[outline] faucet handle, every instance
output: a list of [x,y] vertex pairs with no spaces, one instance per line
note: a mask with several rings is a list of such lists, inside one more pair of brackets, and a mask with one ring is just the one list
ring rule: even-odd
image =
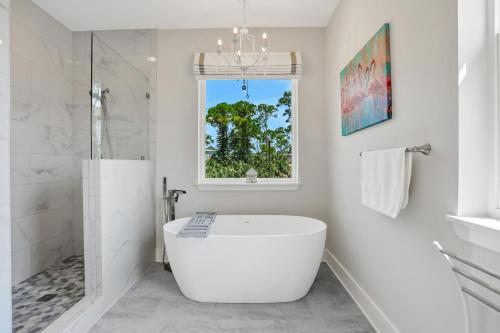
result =
[[175,190],[170,190],[168,191],[169,195],[169,197],[174,198],[175,202],[179,202],[178,201],[180,194],[184,194],[188,193],[184,190],[180,190],[174,189]]
[[174,190],[170,190],[168,191],[170,195],[175,194],[184,194],[188,193],[184,190],[172,189]]

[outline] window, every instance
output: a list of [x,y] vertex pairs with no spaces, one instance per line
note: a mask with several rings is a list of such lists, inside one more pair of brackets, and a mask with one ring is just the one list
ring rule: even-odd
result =
[[[297,80],[254,79],[256,80],[199,80],[199,177],[198,181],[200,185],[293,185],[298,183],[297,156],[297,102]],[[258,184],[248,184],[247,173],[252,169],[257,172]]]
[[[500,219],[500,185],[499,159],[500,155],[499,142],[499,119],[498,99],[500,95],[497,90],[498,80],[497,47],[499,47],[497,13],[499,8],[496,0],[491,0],[474,3],[464,2],[459,5],[460,18],[458,29],[458,50],[459,68],[458,83],[458,151],[458,200],[457,215],[462,216],[474,216],[493,217]],[[476,6],[480,6],[481,10],[470,10],[480,8]]]
[[493,136],[497,142],[493,142],[494,152],[493,160],[495,171],[492,181],[496,185],[493,192],[495,196],[493,201],[490,198],[489,209],[489,214],[500,220],[500,1],[494,0],[493,5],[494,10],[491,19],[494,22],[492,30],[494,34],[493,40],[489,42],[495,46],[490,50],[493,60],[489,65],[491,70],[487,71],[492,73],[489,84],[494,87],[492,104],[496,114],[491,118],[496,120]]

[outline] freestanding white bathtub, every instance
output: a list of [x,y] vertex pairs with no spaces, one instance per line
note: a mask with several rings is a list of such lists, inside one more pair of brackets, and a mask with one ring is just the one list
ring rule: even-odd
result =
[[266,303],[295,301],[306,295],[315,279],[323,254],[326,232],[326,224],[316,219],[294,216],[257,215],[253,216],[233,215],[218,215],[207,238],[176,238],[177,233],[191,218],[183,218],[167,223],[164,227],[164,235],[168,257],[173,273],[181,291],[186,297],[196,301],[205,302],[238,303]]

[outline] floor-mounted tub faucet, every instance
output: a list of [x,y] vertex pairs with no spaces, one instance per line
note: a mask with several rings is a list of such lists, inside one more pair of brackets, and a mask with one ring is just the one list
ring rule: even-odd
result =
[[178,202],[180,194],[184,194],[188,193],[184,190],[168,190],[168,195],[166,199],[167,200],[168,210],[168,217],[167,222],[175,220],[175,203]]
[[[175,190],[177,189],[167,191],[167,179],[165,176],[163,179],[163,195],[164,207],[165,223],[172,221],[176,219],[175,214],[175,203],[178,202],[179,198],[181,194],[185,194],[188,193],[184,190]],[[165,270],[171,272],[170,264],[165,262],[165,246],[163,252],[163,263]]]
[[187,192],[183,190],[168,190],[167,192],[167,178],[163,176],[163,199],[164,203],[165,223],[166,223],[170,221],[175,220],[175,203],[179,201],[180,194],[186,194]]

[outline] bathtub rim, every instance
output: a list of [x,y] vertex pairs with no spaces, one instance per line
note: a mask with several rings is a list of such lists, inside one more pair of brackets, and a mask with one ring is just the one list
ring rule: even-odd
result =
[[[315,230],[301,233],[277,234],[251,234],[247,235],[239,234],[232,234],[228,235],[222,234],[209,234],[207,238],[197,238],[193,237],[187,238],[180,238],[178,239],[204,240],[208,239],[229,238],[271,238],[294,237],[308,236],[311,235],[326,232],[327,228],[327,224],[325,222],[315,218],[302,216],[298,215],[266,214],[254,214],[250,215],[238,214],[221,214],[220,216],[244,216],[249,217],[253,216],[286,217],[298,217],[313,220],[321,226],[319,230]],[[176,220],[170,221],[164,224],[163,231],[177,238],[177,233],[167,229],[172,223],[179,223],[186,220],[191,218],[191,216],[186,217],[178,218]]]

